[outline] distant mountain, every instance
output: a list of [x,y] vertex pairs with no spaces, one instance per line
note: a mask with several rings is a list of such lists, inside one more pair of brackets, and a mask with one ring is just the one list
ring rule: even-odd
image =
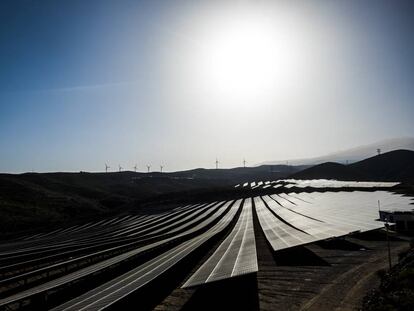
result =
[[266,180],[284,178],[294,173],[309,167],[310,166],[300,166],[278,165],[260,165],[262,166],[250,167],[240,167],[228,169],[205,169],[201,168],[164,174],[163,176],[170,176],[191,178],[198,179],[207,179],[226,180],[232,184],[249,181]]
[[[414,137],[407,137],[405,138],[398,138],[383,140],[372,144],[366,145],[361,146],[346,150],[340,151],[323,156],[312,158],[289,160],[292,165],[313,165],[328,162],[333,162],[345,164],[348,163],[354,163],[370,157],[376,155],[377,149],[381,149],[381,152],[384,153],[395,150],[403,149],[404,150],[414,150]],[[287,161],[271,161],[263,163],[268,165],[273,164],[284,163]]]
[[299,179],[327,179],[350,180],[392,181],[414,181],[414,151],[408,150],[397,150],[385,153],[348,165],[329,162],[317,165],[294,174],[289,177]]

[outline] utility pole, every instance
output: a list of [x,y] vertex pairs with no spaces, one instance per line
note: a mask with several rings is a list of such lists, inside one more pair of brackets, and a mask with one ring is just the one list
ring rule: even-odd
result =
[[[385,219],[386,238],[387,242],[388,258],[389,266],[389,270],[391,270],[392,266],[391,256],[390,243],[389,236],[389,232],[388,215]],[[378,200],[378,208],[379,212],[381,211],[380,200]]]
[[218,169],[219,163],[218,159],[216,157],[215,166],[216,164],[216,169]]
[[243,159],[243,167],[246,168],[246,161],[247,160]]
[[387,241],[388,255],[389,269],[390,271],[392,267],[391,256],[390,243],[389,236],[389,229],[388,218],[387,216],[385,225],[386,231],[386,237]]

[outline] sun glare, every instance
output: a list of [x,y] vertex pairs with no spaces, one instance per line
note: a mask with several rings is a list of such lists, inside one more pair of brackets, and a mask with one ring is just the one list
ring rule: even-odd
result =
[[210,89],[222,95],[228,95],[232,97],[249,97],[262,96],[277,89],[285,89],[291,86],[298,71],[298,46],[296,46],[294,36],[287,28],[257,17],[258,16],[243,16],[230,17],[208,34],[200,60],[202,64],[201,70],[206,83]]

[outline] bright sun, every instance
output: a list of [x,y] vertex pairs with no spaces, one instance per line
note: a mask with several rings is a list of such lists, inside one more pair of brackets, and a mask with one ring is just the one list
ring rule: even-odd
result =
[[262,96],[277,89],[285,89],[291,86],[298,71],[298,48],[293,35],[286,27],[282,27],[275,22],[260,18],[254,15],[245,14],[241,16],[237,15],[232,18],[228,18],[207,34],[201,57],[201,72],[209,89],[231,97],[251,97]]

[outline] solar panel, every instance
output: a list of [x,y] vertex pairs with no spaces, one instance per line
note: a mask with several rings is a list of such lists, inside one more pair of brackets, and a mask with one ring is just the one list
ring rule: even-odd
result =
[[[358,231],[367,231],[383,227],[382,223],[377,221],[378,216],[378,201],[383,202],[385,206],[392,208],[397,208],[400,210],[409,210],[413,208],[410,205],[410,198],[397,195],[384,191],[367,192],[357,191],[351,192],[337,192],[313,193],[309,194],[305,193],[299,193],[294,196],[289,196],[290,200],[295,201],[296,205],[293,210],[316,218],[333,225],[336,227],[349,227],[349,232]],[[300,199],[308,200],[311,204],[304,202]]]
[[[179,238],[186,241],[118,278],[78,298],[83,303],[68,308],[79,310],[80,308],[97,309],[108,306],[162,274],[213,236],[227,227],[238,211],[240,199],[233,206],[231,202],[189,205],[182,206],[168,212],[153,215],[127,216],[106,219],[24,237],[20,239],[0,246],[0,272],[14,269],[7,279],[3,279],[0,283],[25,277],[36,278],[51,271],[62,270],[66,265],[74,267],[77,261],[93,258],[99,258],[100,262],[77,268],[62,276],[55,275],[53,280],[48,279],[45,283],[27,289],[0,300],[0,307],[31,299],[74,281],[88,277],[104,269],[109,268],[144,252]],[[249,199],[244,202],[239,218],[230,233],[202,266],[189,279],[182,287],[194,286],[257,271],[256,243],[254,235],[252,214],[253,202],[257,213],[258,219],[266,238],[275,251],[309,243],[323,239],[340,236],[357,231],[366,231],[383,227],[383,223],[378,221],[378,200],[382,210],[413,211],[412,198],[384,191],[337,191],[339,192],[283,193]],[[300,181],[300,187],[314,186],[345,187],[387,187],[392,185],[387,183],[320,181]],[[283,186],[274,182],[243,183],[243,186],[258,187]],[[43,262],[45,268],[35,268],[32,264],[41,262],[42,258],[49,260]],[[21,268],[22,264],[32,268],[15,274],[16,267]],[[56,264],[48,264],[55,256],[60,256]],[[108,259],[107,252],[114,256]],[[79,252],[72,258],[72,252]],[[290,187],[298,187],[293,182]],[[130,238],[127,234],[136,234]]]
[[[257,272],[258,268],[256,252],[256,246],[254,233],[251,200],[249,199],[244,202],[242,212],[235,226],[231,232],[212,255],[208,259],[187,281],[182,287],[185,288],[229,278],[245,274]],[[235,203],[239,204],[241,200]]]
[[64,304],[53,309],[54,310],[100,310],[107,307],[140,288],[161,274],[169,269],[212,237],[226,228],[234,217],[239,207],[234,204],[229,212],[216,224],[206,232],[179,245],[134,269],[94,289]]
[[273,196],[267,196],[263,198],[271,209],[278,215],[286,221],[296,227],[315,237],[318,240],[331,238],[333,237],[342,236],[349,233],[349,230],[346,228],[341,229],[328,223],[322,221],[315,218],[307,217],[306,215],[295,213],[294,210],[284,206],[276,202],[281,197],[277,197]]
[[268,241],[271,245],[274,251],[276,251],[308,243],[318,240],[311,235],[305,233],[287,224],[276,217],[265,205],[263,201],[260,197],[255,197],[254,202],[259,222]]
[[[212,215],[207,219],[190,229],[175,236],[171,237],[146,245],[108,259],[102,261],[69,274],[63,276],[56,279],[34,287],[3,299],[0,299],[0,306],[3,306],[29,298],[37,294],[42,293],[82,278],[109,267],[118,264],[127,259],[166,243],[178,238],[197,231],[205,227],[222,216],[232,202],[227,202],[222,206]],[[234,210],[231,208],[228,214]],[[204,236],[202,233],[200,236]]]
[[283,180],[279,180],[278,182],[286,182],[292,185],[289,187],[307,188],[305,187],[320,188],[391,188],[401,183],[398,182],[375,182],[367,181],[369,182],[357,181],[343,181],[323,179],[306,180],[290,179]]

